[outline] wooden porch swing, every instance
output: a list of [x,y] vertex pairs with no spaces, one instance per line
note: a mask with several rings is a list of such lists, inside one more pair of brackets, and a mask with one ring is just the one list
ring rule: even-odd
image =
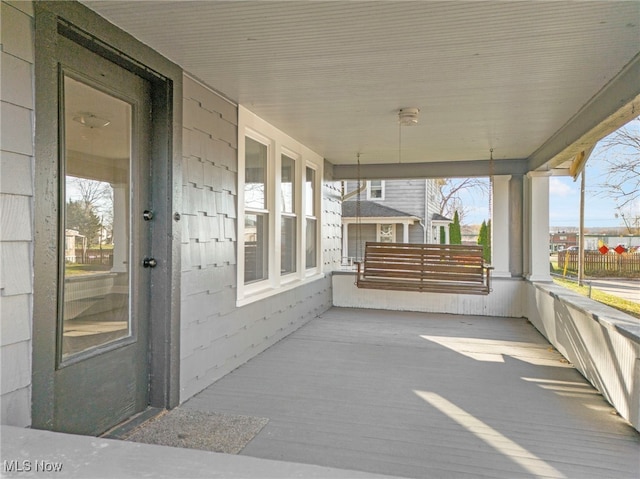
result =
[[[360,288],[386,290],[487,295],[491,292],[490,271],[494,268],[484,262],[483,245],[473,245],[423,244],[405,243],[366,242],[365,247],[364,260],[354,262],[357,266],[356,286]],[[357,166],[358,188],[356,210],[356,242],[360,245],[360,194],[361,190],[360,165],[360,154],[357,155]],[[493,184],[493,157],[491,148],[490,167],[490,177]],[[489,210],[491,210],[491,194],[489,200]]]
[[457,293],[486,295],[491,291],[490,274],[492,267],[484,263],[482,246],[467,245],[420,244],[367,242],[365,246],[365,254],[363,262],[357,262],[357,275],[356,284],[358,288],[424,292]]

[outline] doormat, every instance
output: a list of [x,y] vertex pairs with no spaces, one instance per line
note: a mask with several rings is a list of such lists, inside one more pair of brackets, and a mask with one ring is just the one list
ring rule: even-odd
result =
[[195,449],[232,454],[238,454],[262,429],[269,422],[267,418],[244,416],[237,416],[176,408],[159,415],[144,423],[122,438],[129,441],[183,448]]

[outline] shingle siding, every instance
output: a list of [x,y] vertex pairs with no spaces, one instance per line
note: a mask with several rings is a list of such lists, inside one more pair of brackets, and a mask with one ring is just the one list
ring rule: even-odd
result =
[[1,109],[0,194],[0,296],[2,381],[0,388],[1,415],[0,423],[19,426],[29,426],[31,422],[31,337],[33,274],[33,209],[34,93],[33,89],[34,37],[33,9],[31,2],[1,2],[0,7],[2,50],[0,56],[1,89],[0,94]]
[[342,206],[341,195],[341,185],[339,181],[334,181],[331,176],[331,168],[325,166],[324,171],[324,176],[322,186],[322,237],[323,259],[323,271],[327,272],[335,270],[340,266],[341,258],[341,210]]
[[[237,108],[190,77],[184,76],[183,173],[182,237],[180,399],[184,401],[279,340],[331,306],[331,283],[328,277],[241,307],[236,307],[237,203]],[[340,187],[330,178],[323,178],[323,253],[325,270],[331,269],[340,261]]]

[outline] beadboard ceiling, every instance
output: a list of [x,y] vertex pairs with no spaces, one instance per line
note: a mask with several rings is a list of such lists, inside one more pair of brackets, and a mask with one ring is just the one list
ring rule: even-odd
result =
[[[581,119],[585,108],[631,63],[637,63],[640,49],[640,1],[521,1],[499,2],[471,1],[258,1],[157,1],[82,1],[88,7],[172,60],[193,76],[310,147],[335,165],[354,164],[358,152],[364,164],[459,161],[488,159],[492,147],[495,159],[529,159],[544,149],[562,128]],[[419,125],[399,129],[398,110],[404,107],[420,107]],[[640,80],[634,94],[640,93]]]

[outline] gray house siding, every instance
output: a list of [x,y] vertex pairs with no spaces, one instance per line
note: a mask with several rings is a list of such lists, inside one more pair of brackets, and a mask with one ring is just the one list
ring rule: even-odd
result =
[[[332,302],[331,283],[329,276],[242,307],[236,307],[237,199],[237,108],[186,75],[184,79],[183,188],[181,318],[180,399],[184,401],[270,346],[331,306]],[[323,183],[323,258],[325,270],[331,270],[339,259],[339,226],[340,221],[339,188],[329,177]]]
[[2,424],[25,426],[31,425],[31,321],[33,282],[33,153],[34,103],[33,80],[34,49],[33,38],[33,8],[30,2],[4,2],[0,4],[2,50],[1,55],[1,133],[2,141],[0,157],[0,248],[1,252],[0,281],[0,325],[2,376],[0,395]]
[[385,197],[382,203],[386,206],[400,210],[424,219],[425,199],[425,180],[390,180],[385,182]]

